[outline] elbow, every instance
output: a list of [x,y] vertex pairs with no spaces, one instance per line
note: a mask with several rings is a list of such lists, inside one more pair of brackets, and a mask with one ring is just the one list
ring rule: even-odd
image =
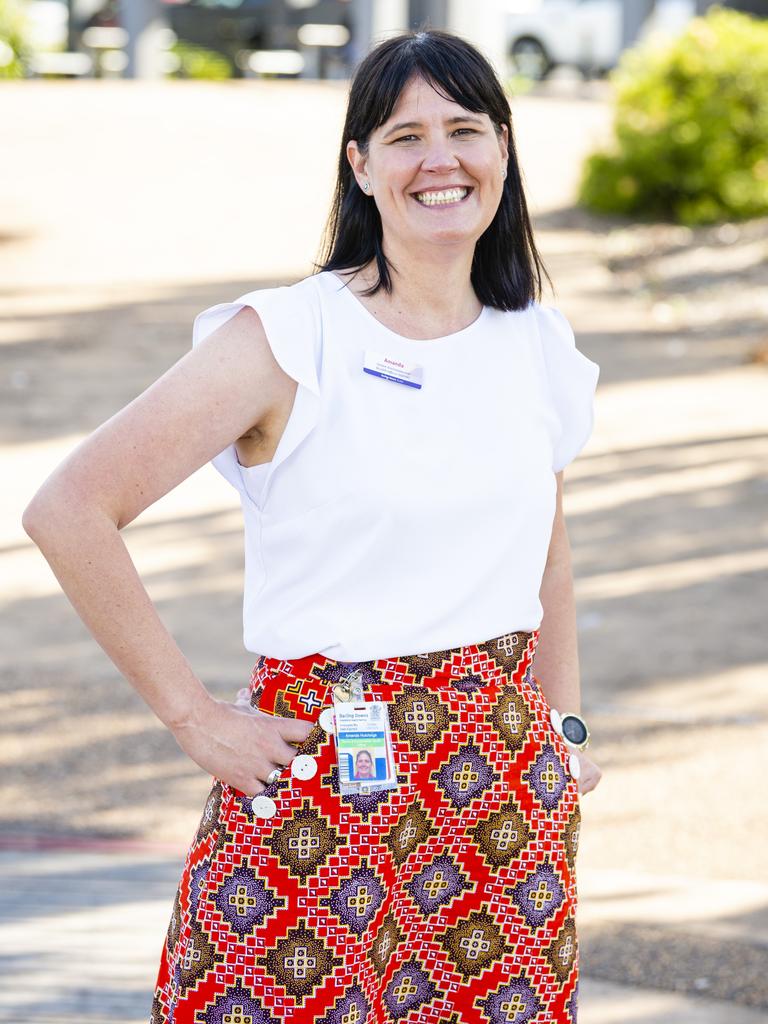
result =
[[45,554],[46,547],[57,546],[57,538],[73,533],[85,534],[107,521],[119,528],[117,518],[107,507],[101,490],[93,482],[88,473],[84,473],[77,466],[67,465],[68,460],[58,467],[42,482],[25,507],[21,519],[21,525],[27,535]]
[[33,497],[24,510],[21,519],[21,525],[28,537],[39,547],[43,539],[54,521],[54,503],[49,500],[41,488]]
[[36,545],[43,550],[48,541],[64,532],[75,530],[87,530],[93,526],[96,519],[104,518],[102,511],[96,504],[88,500],[75,488],[59,480],[53,482],[46,481],[34,495],[22,513],[21,524],[25,532]]

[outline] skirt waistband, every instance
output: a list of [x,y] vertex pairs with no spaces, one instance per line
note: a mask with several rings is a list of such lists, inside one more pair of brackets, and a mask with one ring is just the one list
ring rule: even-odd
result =
[[342,676],[360,669],[365,676],[375,671],[378,681],[396,683],[402,680],[404,672],[419,678],[437,673],[460,676],[476,670],[484,675],[513,675],[530,668],[538,641],[539,629],[531,631],[512,631],[483,642],[463,645],[438,651],[353,662],[342,662],[322,654],[315,654],[296,659],[281,659],[259,654],[254,671],[266,669],[300,678],[314,667],[331,670],[333,675]]

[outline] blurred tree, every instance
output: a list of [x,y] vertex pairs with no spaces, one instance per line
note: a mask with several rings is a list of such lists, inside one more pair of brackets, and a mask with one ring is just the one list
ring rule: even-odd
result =
[[22,4],[17,0],[0,0],[0,79],[14,79],[24,77],[27,64],[31,55],[31,50],[25,38],[25,22]]
[[579,194],[580,202],[596,211],[699,224],[768,214],[768,23],[722,8],[713,8],[704,18],[693,18],[684,34],[664,47],[648,42],[625,53],[611,79],[616,88],[615,141],[614,151],[593,153],[585,162]]
[[178,66],[168,77],[177,78],[220,81],[233,78],[233,71],[232,66],[227,58],[218,52],[178,39],[170,48],[170,52],[178,58]]

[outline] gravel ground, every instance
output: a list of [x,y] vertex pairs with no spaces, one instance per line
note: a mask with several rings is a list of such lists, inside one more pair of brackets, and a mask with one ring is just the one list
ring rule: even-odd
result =
[[708,998],[768,1010],[768,979],[765,974],[766,950],[746,942],[730,942],[725,945],[721,939],[704,937],[667,927],[632,924],[603,925],[598,928],[581,928],[580,953],[591,977],[633,986],[662,989],[689,994],[706,994]]

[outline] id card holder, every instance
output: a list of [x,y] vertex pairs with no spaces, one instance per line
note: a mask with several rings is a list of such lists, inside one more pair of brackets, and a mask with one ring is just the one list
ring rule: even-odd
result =
[[361,675],[358,670],[334,688],[334,726],[340,789],[343,795],[371,793],[398,787],[388,708],[384,702],[373,699],[365,700]]

